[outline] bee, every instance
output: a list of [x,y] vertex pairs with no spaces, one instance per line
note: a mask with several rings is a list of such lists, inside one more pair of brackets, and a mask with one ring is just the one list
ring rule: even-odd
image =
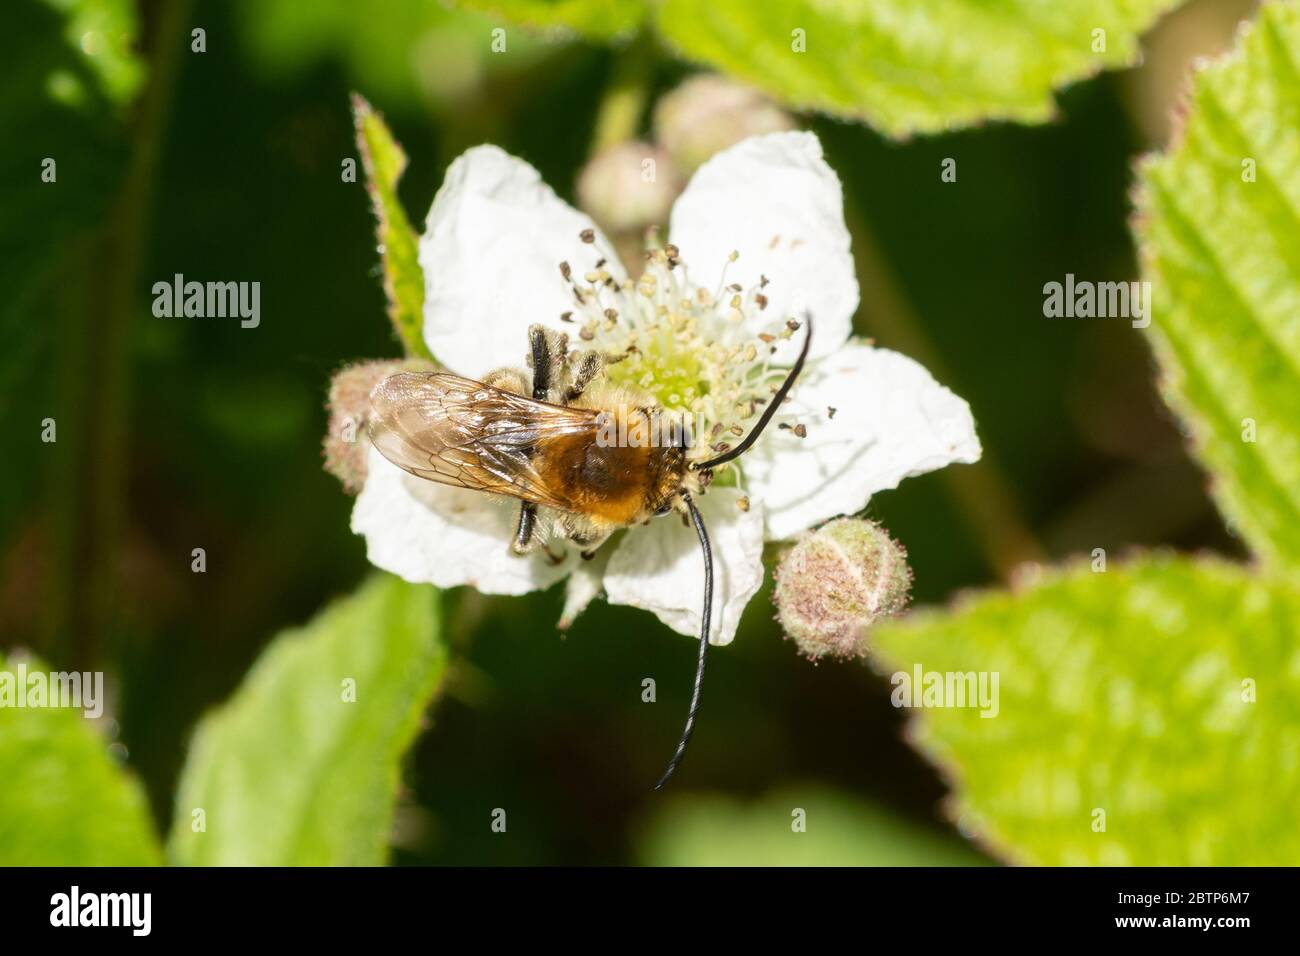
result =
[[[552,562],[564,559],[547,545],[552,536],[574,544],[586,560],[613,532],[677,512],[694,527],[702,551],[704,599],[696,671],[686,723],[677,746],[655,789],[662,789],[681,764],[697,721],[710,631],[714,580],[711,542],[694,497],[705,492],[715,469],[743,455],[761,435],[802,371],[812,337],[811,317],[807,317],[807,330],[798,358],[750,431],[738,445],[708,459],[694,453],[688,428],[674,427],[663,407],[607,382],[606,365],[618,359],[593,350],[569,351],[567,336],[535,324],[528,329],[531,382],[523,370],[500,368],[477,381],[446,372],[400,372],[379,382],[371,392],[367,431],[374,446],[393,464],[418,478],[519,500],[516,531],[509,546],[519,556],[541,548]],[[669,436],[661,441],[610,441],[610,435]]]

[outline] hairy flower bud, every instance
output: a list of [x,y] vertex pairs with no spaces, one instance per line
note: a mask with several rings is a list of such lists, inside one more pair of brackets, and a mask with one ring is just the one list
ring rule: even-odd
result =
[[691,172],[716,153],[749,137],[768,133],[796,129],[796,123],[790,115],[754,88],[711,74],[701,74],[690,78],[660,100],[655,108],[654,123],[658,141],[670,153],[683,173]]
[[329,426],[322,444],[326,471],[338,478],[350,494],[357,494],[364,484],[369,443],[365,430],[366,418],[369,412],[369,397],[374,386],[388,376],[400,371],[432,371],[434,366],[422,360],[387,360],[358,363],[339,370],[332,379],[328,398]]
[[864,654],[868,631],[876,621],[900,611],[907,603],[912,578],[904,549],[877,523],[864,519],[840,518],[804,535],[781,557],[775,572],[776,585],[773,597],[783,629],[807,657],[814,660],[824,656],[853,657]]
[[648,226],[666,223],[673,203],[684,186],[672,161],[664,150],[643,142],[625,142],[605,149],[590,159],[579,175],[576,187],[579,204],[608,232],[616,235],[643,230]]

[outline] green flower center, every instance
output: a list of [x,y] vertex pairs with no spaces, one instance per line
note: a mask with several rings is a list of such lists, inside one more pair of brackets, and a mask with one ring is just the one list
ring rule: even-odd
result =
[[710,394],[709,375],[697,354],[681,346],[672,334],[663,329],[653,329],[639,337],[638,348],[621,361],[607,367],[607,376],[610,384],[634,389],[645,394],[666,410],[688,415],[696,410],[699,399]]
[[615,282],[601,258],[579,283],[566,262],[560,270],[571,283],[579,311],[567,315],[567,321],[580,323],[580,347],[595,347],[607,356],[606,375],[610,385],[627,388],[671,413],[690,418],[695,455],[712,458],[743,438],[788,371],[769,363],[777,341],[790,338],[799,325],[783,316],[763,316],[768,301],[762,290],[767,280],[747,290],[734,284],[711,291],[690,284],[674,246],[647,251],[646,269],[639,279]]

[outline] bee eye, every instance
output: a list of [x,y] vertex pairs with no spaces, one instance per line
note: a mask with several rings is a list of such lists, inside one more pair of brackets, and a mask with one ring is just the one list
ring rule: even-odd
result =
[[655,515],[658,516],[666,515],[672,511],[672,506],[671,502],[666,502],[655,511]]

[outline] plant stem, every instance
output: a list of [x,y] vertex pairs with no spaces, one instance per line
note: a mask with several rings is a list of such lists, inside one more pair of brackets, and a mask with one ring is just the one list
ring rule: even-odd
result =
[[637,35],[617,57],[611,79],[603,94],[598,109],[591,147],[591,155],[595,155],[612,146],[633,139],[638,135],[648,99],[654,71],[655,55],[654,43],[649,34],[643,31]]
[[129,347],[131,326],[139,303],[139,271],[146,239],[159,149],[180,53],[189,48],[182,38],[189,14],[188,2],[162,4],[151,44],[150,76],[137,107],[132,148],[122,187],[111,206],[103,230],[81,258],[80,270],[91,275],[100,295],[74,297],[63,398],[78,426],[68,464],[69,504],[60,520],[62,579],[58,587],[59,631],[71,644],[67,649],[70,662],[80,668],[100,661],[116,615],[123,526],[125,522],[129,399]]

